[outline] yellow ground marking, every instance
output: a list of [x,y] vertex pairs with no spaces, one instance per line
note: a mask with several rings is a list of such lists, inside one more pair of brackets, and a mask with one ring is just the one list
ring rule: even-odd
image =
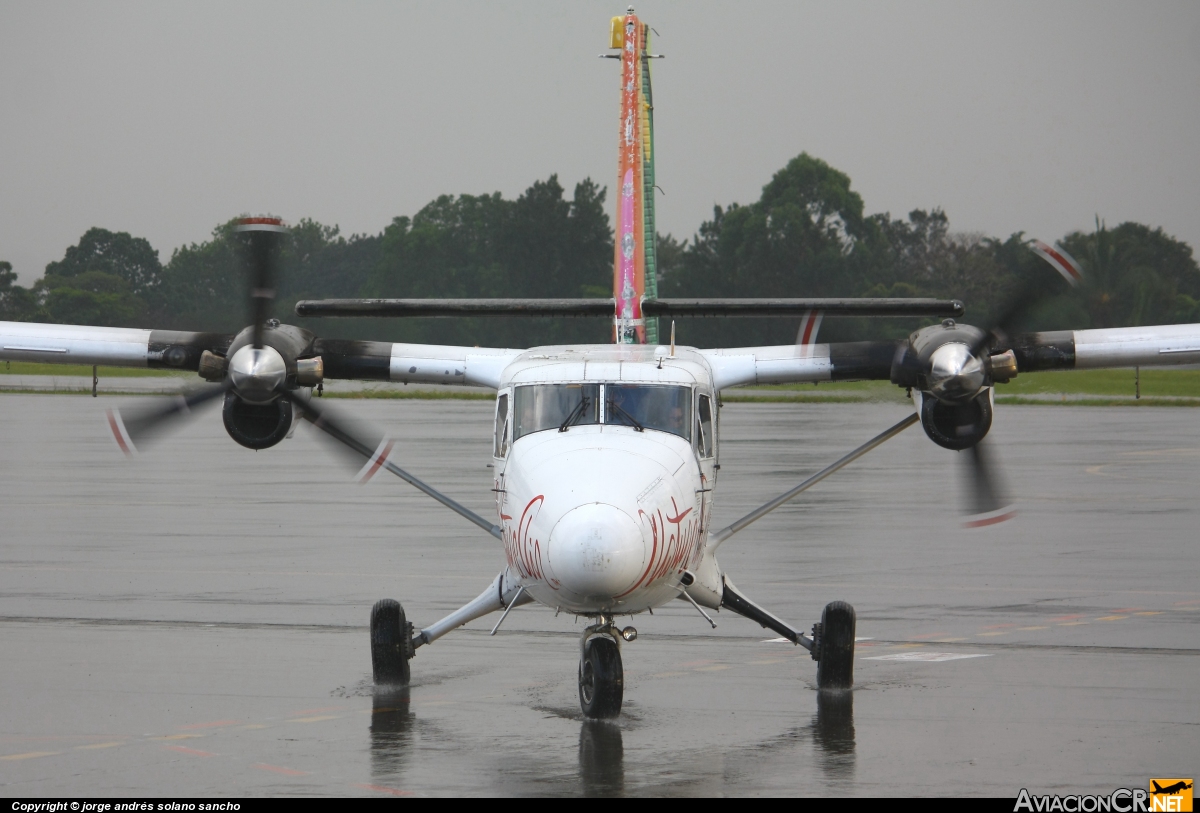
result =
[[110,742],[106,742],[84,745],[74,747],[78,750],[93,749],[99,749],[119,746],[125,743],[121,741],[112,741]]
[[321,715],[302,718],[293,718],[289,720],[289,722],[302,723],[312,723],[336,719],[339,719],[339,715]]
[[947,643],[960,642],[968,639],[964,637],[951,637],[947,638],[943,638],[931,643]]
[[13,761],[37,758],[42,757],[56,755],[62,753],[60,752],[37,751],[20,754],[9,755],[0,757],[1,761]]
[[1058,624],[1058,626],[1068,626],[1085,625],[1090,622],[1084,621],[1072,621],[1070,622],[1066,622]]
[[1026,631],[1043,630],[1049,628],[1046,626],[1028,626],[1024,627],[1019,627],[1018,630],[1021,631]]
[[180,730],[192,730],[213,728],[226,727],[239,724],[240,720],[220,720],[179,726]]
[[923,643],[905,643],[897,645],[900,648],[918,648],[926,645]]
[[1139,616],[1151,616],[1160,614],[1164,613],[1161,611],[1143,611],[1139,612],[1135,612],[1134,615]]
[[1122,620],[1127,618],[1129,616],[1119,615],[1109,615],[1111,616],[1100,617],[1095,620],[1102,621],[1109,621]]
[[1008,634],[1008,631],[994,631],[990,632],[986,632],[976,634],[980,637],[985,637],[1005,635]]
[[157,740],[167,741],[180,740],[194,738],[201,738],[205,735],[199,734],[176,734],[174,735],[170,735],[152,738],[150,739]]
[[727,670],[731,666],[722,664],[709,665],[711,666],[698,667],[693,671],[701,671],[706,672]]

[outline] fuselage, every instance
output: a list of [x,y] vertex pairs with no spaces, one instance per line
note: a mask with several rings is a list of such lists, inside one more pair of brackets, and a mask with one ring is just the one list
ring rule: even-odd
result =
[[568,612],[621,614],[641,612],[679,597],[684,572],[699,570],[704,556],[717,468],[717,408],[712,373],[704,357],[690,349],[640,346],[605,345],[537,348],[522,354],[505,369],[497,396],[494,458],[496,502],[510,576],[518,580],[536,601]]

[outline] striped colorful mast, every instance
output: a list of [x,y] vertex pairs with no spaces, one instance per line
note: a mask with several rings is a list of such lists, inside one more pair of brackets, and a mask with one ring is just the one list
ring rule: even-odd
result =
[[641,298],[657,296],[655,249],[653,133],[653,113],[648,49],[650,28],[638,19],[631,6],[626,15],[611,18],[610,48],[619,50],[622,67],[615,253],[614,262],[614,299],[616,303],[614,341],[618,343],[658,343],[657,320],[642,318]]

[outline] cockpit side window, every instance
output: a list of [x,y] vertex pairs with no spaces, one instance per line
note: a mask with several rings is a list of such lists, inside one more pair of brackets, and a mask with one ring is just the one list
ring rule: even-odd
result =
[[711,399],[708,395],[701,394],[698,398],[697,411],[697,450],[702,458],[712,457],[714,453],[714,434]]
[[500,458],[506,455],[508,446],[507,435],[508,413],[508,400],[510,396],[506,393],[499,395],[497,402],[495,428],[494,456]]

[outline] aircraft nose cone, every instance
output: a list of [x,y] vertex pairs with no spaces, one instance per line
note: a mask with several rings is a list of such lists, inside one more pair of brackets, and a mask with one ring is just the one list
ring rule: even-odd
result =
[[640,528],[627,513],[611,505],[600,503],[593,503],[572,509],[557,522],[551,533],[548,550],[551,569],[566,589],[580,596],[598,599],[614,598],[632,588],[644,569],[648,550]]

